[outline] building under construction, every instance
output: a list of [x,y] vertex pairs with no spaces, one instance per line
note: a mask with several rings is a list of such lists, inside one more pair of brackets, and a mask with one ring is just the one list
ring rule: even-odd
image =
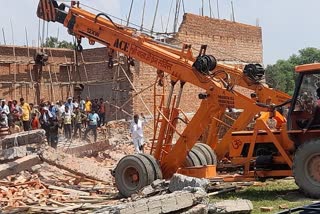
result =
[[[13,99],[25,98],[29,102],[37,103],[39,99],[54,101],[63,100],[70,96],[77,96],[95,98],[103,98],[107,101],[109,108],[107,115],[108,120],[126,118],[131,117],[133,112],[144,112],[151,115],[153,110],[153,88],[156,70],[152,66],[136,61],[134,67],[128,66],[126,58],[122,55],[117,53],[113,53],[113,69],[108,68],[109,57],[107,48],[101,48],[86,49],[80,53],[72,50],[45,48],[44,52],[48,55],[48,60],[42,68],[41,76],[37,75],[34,57],[39,48],[32,47],[0,46],[0,98]],[[231,21],[217,19],[186,13],[177,32],[167,39],[161,39],[165,42],[176,45],[191,44],[195,54],[199,50],[201,44],[208,44],[207,53],[214,55],[218,60],[228,64],[239,65],[239,67],[246,63],[262,63],[262,37],[261,28]],[[182,107],[187,112],[194,112],[200,101],[194,102],[199,91],[196,87],[187,84],[182,99]],[[38,81],[40,87],[37,89]],[[198,23],[207,23],[202,25]]]

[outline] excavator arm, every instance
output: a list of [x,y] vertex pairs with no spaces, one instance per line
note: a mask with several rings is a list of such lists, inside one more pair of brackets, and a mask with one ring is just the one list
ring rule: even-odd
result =
[[218,63],[215,70],[219,70],[224,71],[229,75],[232,82],[231,84],[236,86],[240,86],[244,88],[252,90],[253,92],[251,97],[258,102],[264,103],[268,103],[272,102],[273,104],[278,105],[287,101],[292,98],[291,96],[283,92],[269,87],[264,81],[263,77],[265,72],[261,65],[257,64],[246,64],[243,70],[240,69],[236,66],[232,66]]

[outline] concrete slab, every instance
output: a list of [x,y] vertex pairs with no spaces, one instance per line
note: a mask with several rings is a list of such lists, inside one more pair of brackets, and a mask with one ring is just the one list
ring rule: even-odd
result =
[[0,142],[2,149],[7,149],[13,147],[26,145],[31,144],[41,144],[45,142],[45,131],[42,129],[37,129],[39,130],[34,130],[30,131],[22,132],[10,135],[4,137]]
[[187,187],[200,187],[206,190],[209,184],[209,180],[207,179],[203,179],[192,177],[186,176],[181,174],[175,173],[171,179],[170,181],[169,188],[170,192],[178,191],[182,190]]
[[28,155],[30,156],[23,157],[15,161],[9,163],[3,164],[0,165],[0,179],[5,178],[5,177],[10,175],[20,173],[18,172],[23,171],[29,169],[33,166],[38,164],[42,162],[38,156],[39,155]]
[[243,214],[250,213],[253,209],[253,205],[251,201],[250,200],[238,199],[236,200],[225,200],[213,203],[214,207],[216,207],[219,212],[216,213],[239,213]]

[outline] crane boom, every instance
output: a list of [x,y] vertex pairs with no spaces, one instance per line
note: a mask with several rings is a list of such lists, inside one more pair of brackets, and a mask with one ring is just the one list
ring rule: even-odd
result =
[[[47,21],[58,22],[62,24],[68,29],[69,33],[76,37],[79,46],[82,38],[87,38],[92,45],[96,42],[104,45],[110,49],[120,52],[136,60],[143,62],[171,75],[173,82],[179,81],[197,86],[206,92],[200,96],[202,100],[198,110],[179,137],[177,141],[161,161],[161,166],[164,177],[169,178],[183,163],[187,154],[191,149],[197,140],[211,122],[214,117],[218,115],[227,108],[234,108],[247,109],[250,113],[244,116],[233,125],[240,130],[247,125],[254,115],[260,112],[263,109],[255,104],[256,100],[249,98],[244,95],[233,90],[233,85],[236,84],[257,91],[262,91],[260,99],[264,101],[279,94],[284,97],[287,97],[279,92],[269,88],[247,74],[243,74],[241,70],[234,67],[217,63],[214,57],[210,55],[206,55],[206,46],[202,46],[198,56],[194,59],[190,45],[183,44],[181,49],[162,44],[151,37],[141,33],[134,29],[119,25],[113,22],[111,18],[106,14],[102,13],[95,15],[79,7],[79,2],[72,1],[71,8],[62,3],[60,5],[54,0],[40,0],[37,12],[38,17]],[[250,74],[255,70],[259,70],[259,66],[252,65],[248,70]],[[164,117],[169,118],[171,114],[168,109],[164,109]],[[167,122],[164,126],[169,126],[171,122]],[[167,133],[168,127],[162,130]],[[282,99],[275,99],[278,103]],[[156,153],[160,154],[160,147]],[[222,77],[224,74],[226,78]]]
[[[224,181],[253,180],[259,178],[294,176],[297,184],[306,195],[320,199],[320,180],[319,176],[320,150],[320,145],[319,105],[313,106],[313,102],[319,104],[320,93],[319,86],[316,82],[320,74],[320,64],[303,65],[296,68],[298,75],[296,88],[292,98],[286,94],[268,87],[263,81],[264,70],[260,64],[249,64],[245,66],[243,71],[234,66],[230,66],[218,63],[213,56],[206,54],[206,46],[201,46],[198,57],[193,57],[190,45],[183,44],[181,49],[164,44],[134,29],[116,24],[107,14],[101,13],[95,15],[81,8],[79,2],[71,1],[71,7],[64,4],[59,4],[54,0],[40,0],[37,15],[43,20],[62,23],[70,33],[76,37],[78,43],[77,50],[82,51],[80,44],[82,38],[87,38],[90,44],[97,42],[103,44],[110,50],[117,51],[135,59],[157,68],[160,73],[164,72],[171,75],[171,87],[167,102],[161,101],[156,122],[160,124],[160,130],[158,134],[156,148],[152,155],[143,154],[129,155],[122,158],[114,170],[115,182],[120,193],[128,197],[156,179],[169,178],[176,172],[191,176],[212,178],[216,176],[216,168],[217,163],[213,161],[215,153],[223,166],[222,171],[234,170],[242,175],[224,176]],[[180,111],[179,106],[182,90],[184,83],[195,85],[205,92],[200,94],[201,103],[192,119],[188,121],[184,129],[181,133],[176,129]],[[221,118],[227,108],[238,108],[243,110],[219,143],[216,135],[218,124],[223,122]],[[250,98],[234,90],[233,86],[241,86],[254,91]],[[200,136],[209,127],[208,145],[196,143]],[[276,109],[282,107],[290,103],[287,121]],[[176,81],[180,81],[180,89],[177,99],[171,99]],[[251,131],[245,129],[254,119],[254,127]],[[172,143],[173,134],[179,134],[176,143]],[[269,112],[261,116],[254,117],[265,109]],[[228,165],[223,164],[223,157],[228,157]],[[279,122],[281,126],[275,126],[275,119]],[[313,99],[316,91],[318,100]]]

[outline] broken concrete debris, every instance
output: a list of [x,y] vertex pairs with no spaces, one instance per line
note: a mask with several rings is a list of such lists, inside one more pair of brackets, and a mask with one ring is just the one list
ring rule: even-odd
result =
[[23,157],[13,162],[8,163],[0,165],[0,179],[10,175],[20,173],[18,172],[23,171],[29,169],[33,166],[37,164],[41,163],[41,161],[38,155],[28,155],[30,156]]
[[0,151],[0,161],[4,161],[13,160],[17,158],[20,158],[26,156],[26,155],[34,153],[34,149],[32,147],[26,146],[21,146],[17,147],[12,147],[7,149],[1,150]]
[[203,179],[192,177],[187,176],[180,174],[175,173],[171,179],[170,180],[169,188],[170,192],[172,192],[182,190],[186,187],[200,187],[204,189],[206,191],[209,185],[209,180],[207,179]]
[[33,130],[25,132],[22,132],[5,136],[0,142],[2,147],[2,149],[7,149],[13,147],[26,145],[31,144],[44,144],[45,135],[45,131],[42,129],[36,129],[38,130]]
[[95,212],[97,214],[108,213],[112,214],[113,213],[123,213],[127,214],[132,213],[166,213],[175,212],[196,205],[206,197],[205,192],[194,192],[194,193],[187,191],[178,191],[168,194],[155,196],[124,204],[108,207]]
[[212,204],[210,207],[209,213],[237,213],[241,214],[250,213],[253,209],[253,205],[251,201],[249,200],[238,199],[236,200],[225,200],[217,202],[212,203]]
[[[171,180],[156,180],[128,199],[120,198],[114,184],[110,171],[122,157],[134,151],[131,143],[126,143],[123,139],[119,142],[106,140],[91,144],[81,145],[68,150],[61,148],[56,150],[46,146],[43,140],[45,134],[41,132],[29,132],[32,137],[25,133],[20,133],[15,136],[8,136],[5,142],[6,149],[0,150],[0,174],[0,194],[1,200],[0,205],[5,213],[13,211],[17,212],[50,213],[86,212],[95,213],[173,213],[224,213],[233,209],[227,207],[222,209],[223,205],[216,203],[210,204],[208,199],[210,195],[205,192],[209,190],[219,193],[226,188],[235,188],[230,186],[226,187],[217,182],[213,183],[206,179],[194,178],[179,174],[175,174]],[[99,148],[93,148],[90,154],[86,153],[83,148],[87,148],[97,146]],[[108,135],[118,138],[116,132],[110,129]],[[237,200],[229,203],[242,207],[242,211],[250,209],[244,209]],[[67,154],[63,151],[68,151],[73,154]],[[125,134],[125,128],[121,129]],[[119,123],[112,123],[116,126]],[[17,143],[18,138],[21,144]],[[42,141],[34,142],[38,139]]]
[[130,196],[133,198],[146,197],[147,197],[155,195],[164,193],[168,193],[169,191],[169,185],[170,181],[167,181],[163,179],[158,179],[154,181],[149,185],[143,188],[138,194]]
[[111,177],[110,170],[106,167],[102,167],[104,166],[93,159],[87,158],[77,158],[72,156],[56,150],[50,147],[45,147],[40,153],[40,158],[44,161],[50,164],[78,175],[97,180],[107,182],[111,181]]

